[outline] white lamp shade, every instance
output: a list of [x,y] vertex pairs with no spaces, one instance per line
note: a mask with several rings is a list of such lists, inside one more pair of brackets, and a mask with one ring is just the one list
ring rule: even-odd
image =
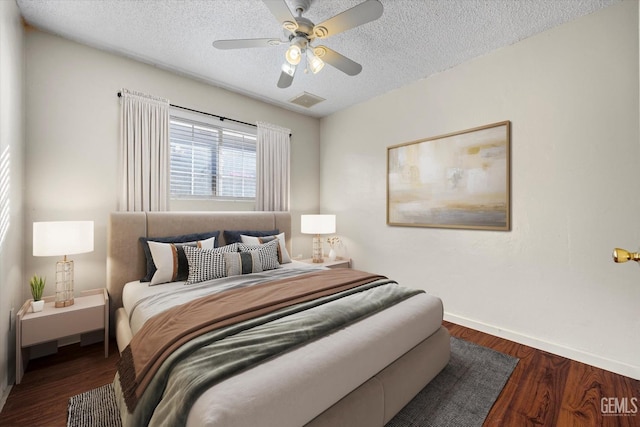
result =
[[301,232],[305,234],[328,234],[335,233],[336,227],[336,219],[335,215],[301,215]]
[[62,256],[90,252],[94,250],[94,221],[54,221],[52,222],[33,222],[33,256]]

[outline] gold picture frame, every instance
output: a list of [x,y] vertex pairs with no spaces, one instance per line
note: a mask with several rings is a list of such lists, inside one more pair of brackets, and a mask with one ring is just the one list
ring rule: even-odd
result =
[[510,120],[452,133],[387,147],[387,225],[396,226],[427,227],[507,231],[511,230],[510,183]]

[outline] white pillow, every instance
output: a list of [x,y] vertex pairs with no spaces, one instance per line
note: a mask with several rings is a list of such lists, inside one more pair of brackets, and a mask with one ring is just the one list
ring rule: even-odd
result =
[[285,233],[281,233],[276,236],[270,236],[258,237],[243,235],[241,235],[242,243],[253,245],[258,245],[262,244],[267,243],[275,238],[277,238],[279,242],[278,255],[278,260],[280,264],[291,263],[292,261],[286,247],[285,237]]
[[187,280],[189,271],[188,261],[184,252],[183,246],[191,246],[204,249],[213,249],[215,244],[215,236],[206,240],[180,243],[165,243],[148,241],[150,251],[157,270],[151,279],[149,286],[170,282]]

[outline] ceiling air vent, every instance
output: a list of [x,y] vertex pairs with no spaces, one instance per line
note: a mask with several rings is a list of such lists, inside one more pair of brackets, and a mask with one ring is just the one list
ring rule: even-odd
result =
[[289,102],[307,108],[309,108],[325,100],[324,98],[305,92],[289,100]]

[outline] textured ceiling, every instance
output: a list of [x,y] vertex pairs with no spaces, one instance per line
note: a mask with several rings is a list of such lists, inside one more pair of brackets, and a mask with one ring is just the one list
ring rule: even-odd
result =
[[[327,65],[319,74],[297,72],[291,88],[281,89],[276,86],[287,46],[234,50],[219,50],[212,47],[212,41],[220,39],[284,37],[282,28],[261,0],[16,0],[26,21],[32,26],[86,44],[198,78],[212,84],[315,117],[322,117],[428,76],[605,7],[620,0],[380,0],[384,7],[383,16],[378,20],[325,39],[322,43],[359,63],[364,69],[359,75],[351,77]],[[363,0],[314,0],[305,17],[317,23],[356,5]],[[287,102],[305,91],[327,99],[309,109]]]

